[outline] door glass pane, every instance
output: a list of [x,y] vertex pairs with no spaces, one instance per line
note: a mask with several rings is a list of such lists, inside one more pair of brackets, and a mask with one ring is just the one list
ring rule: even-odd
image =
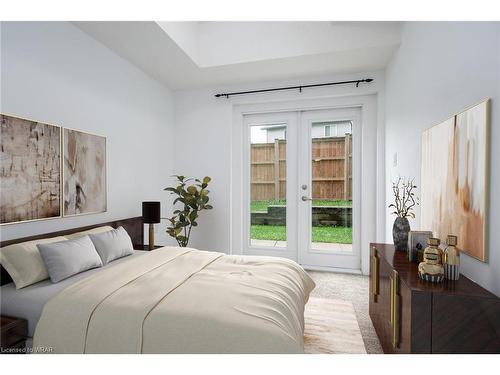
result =
[[[352,135],[352,121],[330,121],[328,122],[313,122],[311,130],[312,179],[311,230],[311,249],[319,251],[352,252]],[[328,133],[332,136],[326,136],[325,127],[329,127]]]
[[251,155],[250,160],[250,210],[251,214],[250,239],[250,245],[258,247],[286,247],[287,236],[286,225],[286,123],[277,123],[275,124],[265,124],[251,125],[250,130]]

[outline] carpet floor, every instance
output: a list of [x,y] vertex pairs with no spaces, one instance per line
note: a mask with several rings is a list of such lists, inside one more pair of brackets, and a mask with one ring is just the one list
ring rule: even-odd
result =
[[325,299],[339,300],[351,302],[354,309],[365,348],[368,354],[378,354],[383,353],[381,346],[371,321],[368,310],[369,296],[369,278],[366,276],[337,273],[312,271],[308,271],[309,275],[312,277],[316,284],[316,288],[311,292],[311,297],[317,297]]

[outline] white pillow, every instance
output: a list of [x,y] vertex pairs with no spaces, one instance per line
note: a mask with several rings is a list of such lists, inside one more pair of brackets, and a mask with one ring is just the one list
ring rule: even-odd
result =
[[19,289],[49,278],[49,275],[43,260],[37,248],[37,244],[52,243],[66,240],[66,237],[52,237],[54,238],[39,239],[15,244],[0,248],[0,262],[12,278],[17,289]]
[[78,232],[70,234],[63,236],[70,240],[80,238],[86,235],[101,233],[112,230],[114,229],[110,226],[101,226],[103,227],[99,227],[93,228],[89,230]]
[[116,259],[133,254],[133,245],[130,237],[123,227],[120,227],[109,231],[97,234],[91,234],[89,236],[93,243],[102,260],[103,264],[106,264]]
[[103,264],[89,236],[85,236],[74,240],[65,240],[60,242],[44,244],[38,244],[37,246],[47,268],[48,273],[52,282],[55,283],[74,275],[93,268],[101,267]]

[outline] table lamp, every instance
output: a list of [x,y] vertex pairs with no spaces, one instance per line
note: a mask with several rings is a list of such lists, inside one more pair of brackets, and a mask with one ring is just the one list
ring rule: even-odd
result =
[[148,201],[146,202],[142,202],[142,212],[143,222],[149,225],[149,251],[154,249],[154,223],[160,223],[160,202],[152,201]]

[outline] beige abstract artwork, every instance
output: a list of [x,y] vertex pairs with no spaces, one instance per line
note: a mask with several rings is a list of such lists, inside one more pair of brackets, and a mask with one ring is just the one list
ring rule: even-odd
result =
[[448,234],[458,235],[458,246],[460,250],[482,261],[487,261],[486,251],[487,203],[488,134],[489,120],[488,111],[489,101],[485,101],[425,131],[422,136],[421,215],[421,229],[432,230],[437,237],[444,241]]
[[64,167],[63,165],[64,216],[70,216],[93,213],[103,212],[107,211],[106,177],[106,138],[104,137],[69,129],[64,129],[63,143]]
[[61,216],[61,169],[60,146],[61,128],[56,126],[2,114],[0,115],[1,123],[0,148],[0,224],[52,218]]

